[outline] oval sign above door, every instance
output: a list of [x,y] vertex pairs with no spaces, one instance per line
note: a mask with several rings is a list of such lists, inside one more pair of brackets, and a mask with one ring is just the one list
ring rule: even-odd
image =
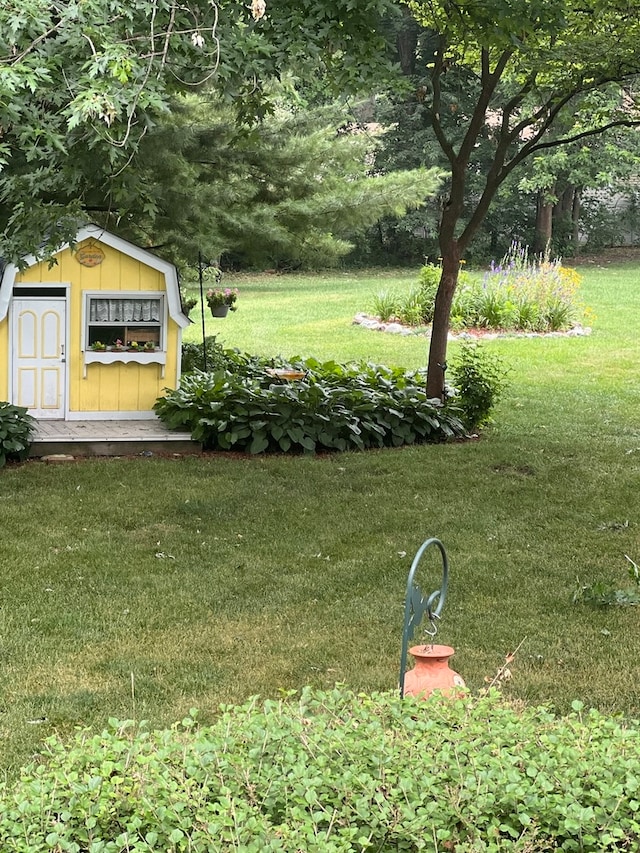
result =
[[78,249],[75,255],[78,262],[85,267],[93,267],[97,266],[103,262],[105,258],[104,252],[97,245],[87,245]]

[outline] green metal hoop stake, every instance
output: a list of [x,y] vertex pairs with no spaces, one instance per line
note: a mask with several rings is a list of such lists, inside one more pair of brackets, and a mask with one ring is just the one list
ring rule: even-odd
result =
[[[403,698],[407,655],[409,644],[426,611],[432,630],[429,634],[434,637],[438,630],[435,622],[441,618],[440,614],[444,606],[448,584],[448,561],[445,549],[441,541],[435,538],[430,538],[421,545],[414,558],[408,575],[405,600],[400,671],[400,697]],[[427,549],[434,544],[439,549],[442,559],[443,572],[441,587],[427,596],[423,595],[415,580],[415,575],[422,557]],[[438,605],[433,609],[436,600]]]

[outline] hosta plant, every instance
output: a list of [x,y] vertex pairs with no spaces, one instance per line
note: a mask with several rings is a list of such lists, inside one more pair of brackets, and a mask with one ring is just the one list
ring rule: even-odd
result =
[[0,467],[4,466],[7,461],[21,461],[27,457],[36,423],[34,418],[29,415],[26,408],[14,405],[7,402],[0,402]]
[[[438,405],[426,397],[424,371],[409,372],[366,363],[343,365],[333,362],[321,363],[313,359],[291,361],[269,360],[236,352],[226,352],[226,364],[206,373],[197,370],[183,377],[179,388],[169,392],[155,403],[155,412],[169,428],[189,428],[194,438],[209,449],[244,450],[249,453],[363,449],[444,440],[466,434],[455,407]],[[304,379],[292,383],[269,374],[268,367],[291,367],[304,374]]]

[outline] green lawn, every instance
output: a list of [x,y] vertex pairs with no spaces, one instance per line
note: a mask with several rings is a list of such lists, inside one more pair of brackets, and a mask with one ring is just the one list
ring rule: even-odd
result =
[[[218,340],[226,346],[267,355],[278,353],[288,356],[313,356],[322,360],[335,359],[341,361],[364,358],[372,358],[382,363],[416,367],[426,364],[426,342],[424,337],[375,334],[351,323],[355,314],[370,309],[373,298],[379,290],[407,290],[415,283],[417,272],[398,271],[384,272],[377,271],[369,274],[328,273],[305,276],[291,275],[266,275],[226,277],[224,283],[239,288],[238,310],[223,319],[212,318],[205,304],[207,334],[215,334]],[[201,312],[196,308],[190,314],[195,323],[186,331],[185,340],[201,341]]]
[[[500,667],[506,653],[526,638],[512,666],[508,694],[534,703],[550,702],[563,711],[576,696],[602,709],[640,715],[640,635],[637,608],[594,609],[571,603],[576,581],[626,580],[626,554],[639,562],[640,388],[638,380],[638,342],[640,338],[640,266],[585,267],[584,298],[596,314],[592,335],[582,338],[506,338],[485,343],[509,363],[511,387],[496,413],[496,422],[479,441],[318,457],[188,457],[82,461],[66,466],[33,462],[0,470],[1,552],[2,762],[9,772],[36,752],[44,736],[80,725],[101,725],[109,716],[142,718],[166,725],[197,705],[204,721],[215,715],[218,704],[311,684],[328,685],[341,680],[357,690],[394,689],[397,680],[405,580],[412,556],[426,536],[441,537],[449,554],[452,580],[438,639],[457,648],[453,664],[475,691]],[[207,320],[224,344],[263,353],[301,354],[340,360],[362,358],[415,367],[426,362],[425,338],[389,336],[350,325],[355,311],[366,310],[377,288],[409,286],[414,275],[245,276],[233,281],[240,289],[239,310],[224,320]],[[435,554],[427,586],[438,582]],[[198,322],[188,332],[197,340]]]

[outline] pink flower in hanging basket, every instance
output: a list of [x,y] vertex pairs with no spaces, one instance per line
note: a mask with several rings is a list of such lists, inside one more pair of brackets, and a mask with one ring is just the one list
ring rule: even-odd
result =
[[236,302],[239,292],[237,288],[216,288],[208,290],[206,295],[206,299],[210,309],[224,306],[228,307],[231,311],[237,310]]

